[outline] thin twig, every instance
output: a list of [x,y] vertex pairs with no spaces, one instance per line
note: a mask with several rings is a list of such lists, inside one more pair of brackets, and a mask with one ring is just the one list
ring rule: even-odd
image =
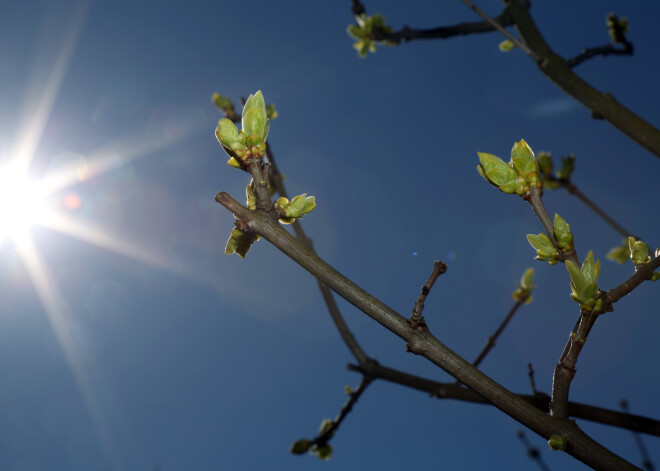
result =
[[426,298],[438,277],[446,272],[447,268],[446,264],[440,261],[435,261],[432,272],[427,281],[423,286],[417,300],[415,301],[413,310],[410,319],[411,325],[416,326],[426,325],[422,314],[424,307],[424,303]]
[[[497,30],[492,22],[503,27],[514,25],[505,8],[501,14],[489,21],[469,22],[464,22],[459,24],[426,29],[416,29],[405,26],[400,30],[390,32],[379,29],[372,30],[371,39],[381,42],[385,42],[398,44],[414,40],[446,39],[451,37],[492,32]],[[353,1],[352,13],[357,19],[366,12],[363,4],[357,1]]]
[[[636,431],[632,431],[633,436],[642,457],[642,466],[648,471],[654,471],[654,465],[651,459],[647,449],[640,435]],[[622,399],[620,402],[620,407],[625,413],[629,413],[628,403],[626,399]]]
[[500,325],[492,335],[488,337],[487,341],[481,352],[473,362],[473,366],[478,367],[479,365],[490,351],[495,345],[498,338],[510,321],[517,311],[526,301],[524,300],[518,300],[512,307],[507,315]]
[[535,60],[539,60],[537,54],[530,49],[524,42],[524,41],[516,37],[510,33],[500,24],[484,12],[472,2],[469,0],[462,0],[465,4],[501,33],[508,39],[524,52]]
[[538,392],[536,388],[535,379],[535,372],[533,368],[532,363],[528,363],[528,377],[529,375],[531,389],[533,394],[537,396]]
[[525,447],[528,455],[532,460],[536,462],[539,467],[544,471],[550,471],[550,469],[546,463],[542,460],[538,447],[532,445],[530,441],[527,439],[522,430],[518,430],[517,435]]
[[614,229],[620,234],[626,237],[631,236],[639,240],[640,238],[624,228],[619,224],[599,207],[580,190],[571,180],[567,179],[558,178],[552,175],[543,174],[544,178],[556,183],[562,188],[566,189],[570,194],[574,195],[584,203]]
[[[376,363],[364,367],[352,364],[347,365],[348,370],[367,374],[376,379],[384,380],[427,393],[431,396],[440,399],[451,399],[466,402],[490,405],[488,401],[478,394],[453,382],[445,383],[439,382],[387,367]],[[581,403],[569,402],[569,416],[623,429],[632,430],[654,436],[660,437],[660,421],[642,416],[634,415]],[[546,413],[549,412],[550,396],[542,392],[538,392],[533,395],[523,394],[516,395]]]
[[[374,360],[371,360],[361,347],[346,323],[339,309],[332,292],[326,285],[318,281],[318,286],[330,315],[342,339],[351,353],[361,365]],[[272,150],[272,146],[267,142],[266,154],[271,165],[271,176],[270,181],[280,196],[288,198],[289,197],[283,181],[283,177],[279,170]],[[302,225],[297,218],[292,224],[294,232],[297,238],[311,250],[314,251],[312,239],[308,237],[303,229]]]
[[324,430],[318,436],[311,440],[311,444],[321,447],[327,444],[344,420],[349,414],[361,396],[374,379],[363,374],[361,381],[356,390],[352,391],[336,417],[332,421],[331,425]]
[[634,47],[630,42],[626,41],[623,44],[623,48],[613,46],[615,45],[610,44],[603,46],[584,49],[580,54],[566,61],[567,65],[571,68],[575,68],[578,65],[597,56],[601,56],[606,57],[610,55],[623,55],[632,56],[634,52]]
[[585,195],[572,183],[568,182],[564,187],[569,193],[574,195],[582,201],[592,210],[620,234],[626,237],[633,236],[631,237],[639,238],[625,229],[602,210]]

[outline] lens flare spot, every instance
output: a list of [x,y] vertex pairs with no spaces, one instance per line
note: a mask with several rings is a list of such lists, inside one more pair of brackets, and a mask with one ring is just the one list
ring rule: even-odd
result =
[[64,200],[64,204],[66,208],[72,211],[78,210],[80,208],[82,201],[79,195],[75,193],[70,193],[66,195]]

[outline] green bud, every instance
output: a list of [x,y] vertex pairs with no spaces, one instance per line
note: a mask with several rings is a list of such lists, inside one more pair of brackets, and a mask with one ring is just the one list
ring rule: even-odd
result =
[[287,216],[294,217],[299,217],[312,211],[316,207],[315,198],[314,196],[307,197],[307,194],[303,194],[295,197],[291,200],[289,207],[287,211]]
[[622,264],[631,258],[631,253],[630,251],[628,239],[623,239],[622,246],[617,246],[611,249],[606,256],[607,259]]
[[650,256],[648,256],[648,244],[640,240],[636,240],[634,237],[629,237],[628,239],[630,255],[636,267],[642,264],[650,262]]
[[267,105],[266,110],[268,119],[275,119],[278,117],[278,113],[276,110],[275,105],[271,103]]
[[537,157],[537,162],[540,170],[542,174],[548,176],[552,174],[553,167],[553,163],[550,152],[539,151]]
[[216,136],[219,142],[225,147],[230,148],[232,144],[240,143],[238,130],[235,124],[230,120],[226,118],[222,118],[219,122],[216,128]]
[[568,443],[565,437],[557,435],[552,435],[548,441],[549,447],[554,451],[563,451],[567,448]]
[[562,251],[564,252],[572,250],[574,247],[573,240],[573,236],[570,231],[570,227],[561,216],[555,213],[554,222],[554,235],[557,241],[557,244]]
[[258,234],[250,232],[244,232],[237,228],[234,228],[231,233],[226,245],[225,254],[229,255],[235,253],[237,253],[241,258],[245,258],[245,256],[254,242],[259,240],[261,238]]
[[516,283],[518,289],[513,292],[513,296],[514,300],[519,301],[525,301],[528,305],[532,300],[531,292],[538,287],[533,284],[533,268],[528,268],[524,273],[521,278],[520,283]]
[[292,447],[291,445],[290,451],[292,454],[299,455],[306,454],[304,453],[308,452],[311,446],[311,442],[310,441],[305,439],[301,439],[293,443]]
[[[346,32],[353,38],[358,40],[352,46],[357,50],[359,57],[365,57],[369,52],[376,53],[376,41],[372,38],[376,29],[379,35],[391,33],[393,29],[387,25],[384,18],[379,13],[372,16],[368,16],[364,13],[360,17],[356,18],[358,25],[349,25]],[[385,40],[377,42],[381,44],[396,45],[392,41]]]
[[364,39],[365,35],[365,32],[360,26],[351,24],[347,28],[347,32],[352,38],[360,40],[360,39]]
[[253,210],[257,209],[257,196],[254,190],[254,183],[252,179],[246,188],[247,204],[248,209]]
[[344,389],[345,393],[350,396],[351,395],[355,392],[353,390],[350,386],[346,385],[345,384]]
[[227,110],[235,108],[234,107],[230,99],[216,92],[212,96],[212,100],[215,105],[220,109],[226,112]]
[[307,196],[307,194],[303,194],[295,197],[290,201],[284,197],[279,198],[275,203],[275,208],[278,212],[280,216],[280,223],[289,224],[293,222],[295,218],[299,218],[315,209],[316,205],[314,196]]
[[516,185],[517,173],[508,165],[498,157],[492,154],[477,152],[481,164],[477,167],[481,176],[485,178],[489,183],[506,193],[512,193],[516,191]]
[[610,13],[607,17],[606,24],[608,28],[608,32],[611,38],[613,43],[621,44],[625,42],[625,36],[629,29],[629,24],[628,19],[624,17],[618,18],[614,13]]
[[530,171],[527,175],[526,180],[530,187],[543,188],[543,181],[539,174],[535,171]]
[[539,168],[533,152],[524,139],[522,139],[518,142],[514,143],[511,153],[511,162],[513,163],[513,167],[520,172],[528,172],[533,171],[538,172]]
[[319,459],[326,460],[330,459],[332,454],[332,450],[333,450],[331,445],[326,443],[326,444],[322,446],[318,446],[313,449]]
[[240,169],[242,168],[240,162],[236,159],[233,157],[231,157],[227,162],[227,164],[235,168]]
[[499,45],[499,47],[500,51],[505,52],[509,52],[515,48],[515,43],[514,45],[513,41],[507,39],[507,40],[502,41]]
[[259,91],[254,95],[250,95],[244,107],[242,117],[242,128],[246,135],[248,140],[248,145],[255,145],[261,142],[265,143],[268,131],[268,121],[265,103],[262,93]]
[[651,276],[650,280],[653,281],[658,281],[656,280],[660,279],[660,272],[654,272]]
[[595,306],[596,300],[599,295],[599,291],[597,283],[600,271],[600,262],[598,259],[594,264],[594,256],[592,251],[589,251],[583,262],[582,267],[578,269],[577,265],[570,261],[566,260],[566,267],[569,273],[571,280],[571,297],[574,301],[579,303],[583,309],[591,310]]
[[[324,418],[319,428],[319,432],[320,434],[324,434],[328,432],[333,426],[334,422],[333,420],[328,418]],[[325,439],[329,440],[332,436],[332,434]]]
[[552,265],[557,264],[559,257],[558,252],[546,234],[542,233],[538,235],[530,234],[526,236],[528,241],[537,252],[536,260],[547,261]]
[[507,163],[503,162],[500,158],[491,154],[478,152],[480,163],[478,170],[480,174],[490,183],[506,193],[515,193],[521,196],[530,191],[531,187],[543,188],[543,180],[540,175],[539,167],[532,150],[523,138],[521,141],[514,143],[511,153],[511,160]]
[[574,170],[575,160],[572,154],[567,157],[562,157],[561,160],[562,167],[556,174],[557,178],[561,180],[569,180]]

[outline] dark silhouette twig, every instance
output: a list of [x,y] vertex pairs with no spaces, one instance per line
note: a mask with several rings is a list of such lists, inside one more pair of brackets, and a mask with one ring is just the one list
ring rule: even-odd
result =
[[[427,393],[433,397],[440,399],[451,399],[474,403],[489,405],[490,403],[481,396],[474,392],[453,382],[445,383],[421,377],[375,363],[363,367],[352,364],[347,364],[347,369],[368,375],[376,379],[381,379]],[[660,437],[660,421],[646,417],[635,415],[575,402],[569,402],[569,416],[619,428],[625,429]],[[545,413],[549,412],[550,397],[547,393],[538,392],[532,395],[518,394],[519,397],[533,405]]]
[[415,301],[413,311],[410,320],[411,325],[416,326],[426,325],[422,314],[424,307],[424,303],[426,298],[438,277],[442,274],[446,272],[447,268],[446,264],[440,261],[435,261],[432,272],[427,281],[423,286],[417,300]]
[[551,471],[547,464],[543,460],[540,454],[540,450],[529,441],[522,430],[518,430],[517,435],[518,437],[525,447],[528,455],[531,459],[537,463],[541,470],[546,471]]
[[[642,439],[636,431],[632,431],[634,439],[642,457],[642,466],[648,471],[654,471],[654,465],[651,459],[647,449]],[[621,408],[625,413],[629,413],[629,408],[627,399],[622,399],[619,404]]]
[[574,57],[567,60],[566,63],[570,68],[574,68],[584,62],[597,56],[601,56],[606,57],[610,55],[625,55],[630,56],[634,54],[634,47],[630,42],[625,41],[622,47],[617,47],[611,44],[603,46],[584,49],[581,53]]
[[529,375],[531,389],[533,394],[537,396],[538,392],[536,388],[535,379],[535,373],[531,363],[528,363],[528,377]]
[[524,300],[518,300],[512,307],[509,312],[505,318],[493,334],[489,336],[487,341],[485,345],[482,350],[472,364],[476,367],[480,364],[490,351],[495,345],[498,338],[513,317],[517,311],[526,301]]

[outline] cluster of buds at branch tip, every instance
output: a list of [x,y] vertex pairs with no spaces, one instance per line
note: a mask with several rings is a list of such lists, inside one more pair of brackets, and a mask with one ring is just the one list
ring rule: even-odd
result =
[[566,157],[561,157],[561,168],[559,169],[553,174],[554,163],[550,152],[540,151],[537,155],[537,160],[542,178],[543,182],[543,188],[552,190],[560,187],[562,182],[569,182],[574,169],[574,155],[570,155]]
[[220,110],[224,112],[226,117],[232,120],[238,119],[237,117],[234,106],[230,99],[216,92],[212,96],[212,101]]
[[[325,443],[321,444],[317,443],[314,441],[306,439],[301,439],[294,442],[290,449],[291,454],[301,455],[309,452],[317,455],[318,458],[324,460],[330,459],[332,454],[332,446],[326,442],[331,439],[334,433],[330,433],[324,437]],[[322,422],[319,432],[320,437],[327,433],[333,426],[333,420],[325,418]]]
[[242,115],[242,128],[240,133],[232,120],[224,118],[219,121],[215,134],[221,145],[230,158],[227,163],[231,166],[240,169],[248,159],[261,159],[266,153],[266,141],[269,129],[269,119],[264,99],[262,94],[259,90],[256,94],[250,95],[244,107]]
[[517,289],[513,293],[513,299],[519,302],[523,302],[523,301],[527,304],[531,303],[533,298],[531,295],[532,291],[538,287],[533,284],[533,268],[528,268],[524,273],[521,278],[520,283],[516,283]]
[[[228,165],[249,172],[253,177],[246,188],[246,207],[253,212],[260,207],[260,197],[268,200],[264,207],[268,211],[273,207],[270,199],[275,191],[268,181],[267,172],[263,173],[264,164],[263,159],[266,152],[266,141],[269,130],[269,120],[278,117],[274,105],[266,107],[264,98],[261,91],[257,91],[254,95],[250,95],[244,106],[242,113],[242,128],[239,132],[232,119],[224,118],[219,121],[215,134],[222,147],[229,156]],[[295,197],[290,201],[284,197],[278,199],[274,206],[280,223],[289,224],[316,208],[315,197],[303,194]],[[225,254],[235,253],[244,258],[253,243],[260,239],[259,235],[250,231],[244,221],[237,221],[226,244]],[[228,98],[216,93],[212,96],[214,103],[223,110],[234,109]],[[268,196],[261,190],[268,187]]]
[[524,139],[515,143],[512,149],[510,162],[506,163],[498,157],[491,154],[478,152],[480,163],[477,167],[479,174],[483,177],[492,185],[504,192],[510,194],[515,193],[521,196],[530,190],[531,187],[543,189],[543,183],[539,173],[539,166],[532,150]]
[[[607,259],[622,264],[631,259],[636,268],[651,261],[651,258],[648,252],[648,244],[633,237],[629,237],[622,240],[622,244],[611,249],[606,256]],[[660,277],[660,272],[654,272],[651,276],[651,281],[657,281]],[[660,248],[655,251],[655,256],[660,255]]]
[[349,25],[347,29],[348,34],[353,38],[357,40],[352,47],[357,50],[359,57],[363,57],[367,56],[369,52],[376,53],[376,43],[383,43],[389,46],[397,44],[391,41],[384,41],[377,39],[392,32],[392,28],[387,25],[384,18],[379,13],[369,17],[364,13],[356,17],[357,25]]
[[316,205],[314,196],[307,196],[307,194],[303,194],[295,197],[290,201],[284,197],[278,199],[275,204],[275,208],[278,212],[279,216],[279,221],[284,224],[292,224],[296,218],[299,218],[315,209]]
[[600,262],[598,259],[594,264],[594,255],[592,251],[589,251],[581,267],[579,267],[568,259],[566,265],[571,281],[571,299],[580,304],[581,309],[588,311],[599,312],[602,310],[602,299],[600,299],[600,292],[597,283],[600,271]]
[[616,44],[625,44],[627,40],[626,39],[626,34],[629,29],[629,23],[627,18],[623,17],[619,18],[616,14],[610,13],[607,17],[606,22],[607,28],[612,41]]

